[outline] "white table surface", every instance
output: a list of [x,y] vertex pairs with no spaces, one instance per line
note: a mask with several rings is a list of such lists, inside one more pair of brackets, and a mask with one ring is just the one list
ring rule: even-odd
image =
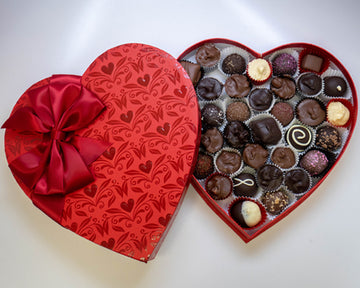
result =
[[[239,287],[360,287],[359,211],[360,199],[359,169],[360,165],[360,127],[356,127],[351,143],[331,175],[311,197],[285,219],[247,245],[211,211],[191,186],[180,211],[155,260],[144,264],[98,246],[62,228],[36,209],[15,182],[7,166],[3,140],[0,145],[0,287]],[[360,60],[360,5],[358,1],[262,1],[209,0],[163,1],[8,1],[0,0],[0,92],[1,101],[0,123],[4,122],[20,95],[32,84],[43,78],[60,73],[81,75],[93,59],[109,48],[128,42],[141,42],[159,47],[176,57],[188,47],[201,40],[218,37],[235,40],[261,52],[289,42],[307,42],[319,45],[335,55],[347,68],[359,90]]]

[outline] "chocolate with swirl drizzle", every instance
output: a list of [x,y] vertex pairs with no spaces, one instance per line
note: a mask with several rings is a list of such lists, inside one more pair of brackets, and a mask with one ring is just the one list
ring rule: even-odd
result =
[[302,125],[294,125],[287,131],[286,136],[286,141],[293,147],[297,150],[299,151],[303,151],[308,147],[311,145],[313,137],[312,133],[310,129]]

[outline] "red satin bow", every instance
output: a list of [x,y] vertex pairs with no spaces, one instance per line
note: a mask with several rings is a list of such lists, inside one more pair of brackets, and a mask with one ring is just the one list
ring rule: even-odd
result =
[[98,140],[76,136],[76,131],[86,127],[104,110],[105,106],[93,93],[81,85],[81,77],[70,75],[56,75],[51,77],[48,85],[32,89],[27,92],[30,105],[16,110],[4,124],[2,128],[15,129],[20,132],[43,133],[43,139],[41,143],[30,151],[19,156],[9,164],[11,170],[26,186],[32,190],[31,197],[34,204],[56,221],[60,222],[66,194],[83,187],[95,180],[88,166],[98,158],[107,148],[110,144]]

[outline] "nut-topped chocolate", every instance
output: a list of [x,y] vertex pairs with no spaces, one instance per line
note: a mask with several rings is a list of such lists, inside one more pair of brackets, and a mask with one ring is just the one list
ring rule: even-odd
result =
[[334,151],[341,147],[342,142],[340,134],[336,128],[329,126],[324,126],[320,128],[319,128],[316,133],[316,139],[315,144],[320,147],[324,149],[330,151]]
[[336,76],[330,76],[324,78],[324,92],[327,96],[336,97],[343,97],[347,90],[347,86],[346,82],[342,77]]
[[261,197],[261,201],[265,207],[266,211],[267,211],[271,214],[276,215],[280,214],[289,204],[290,200],[284,189],[280,189],[274,192],[267,192]]

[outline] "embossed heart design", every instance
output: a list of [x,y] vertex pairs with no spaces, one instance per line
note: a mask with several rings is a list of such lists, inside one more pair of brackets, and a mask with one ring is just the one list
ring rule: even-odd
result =
[[[76,136],[111,144],[104,153],[88,166],[95,180],[84,187],[68,193],[62,198],[60,218],[57,222],[64,227],[85,238],[111,250],[144,262],[154,258],[171,224],[184,196],[184,192],[189,184],[196,150],[199,127],[199,119],[197,99],[191,82],[176,59],[159,49],[141,44],[126,44],[106,51],[91,64],[81,78],[81,84],[100,99],[107,109],[89,125],[77,131]],[[43,140],[38,134],[22,133],[12,129],[6,129],[5,138],[5,147],[8,163],[30,150]],[[12,113],[29,103],[29,94],[36,88],[49,84],[49,78],[35,84],[21,96]],[[58,141],[67,141],[66,134],[57,131],[48,135]],[[32,199],[33,192],[19,178],[15,177],[24,192]],[[184,86],[187,92],[180,97],[173,94],[174,90],[184,90]],[[84,149],[88,152],[90,159],[94,159],[87,146],[83,145],[80,150]],[[167,134],[166,140],[162,134]],[[43,207],[38,207],[45,212]]]
[[[215,99],[208,99],[198,96],[204,126],[198,161],[192,183],[200,195],[215,213],[247,243],[288,215],[309,197],[331,172],[345,151],[353,132],[357,116],[357,97],[354,83],[344,66],[333,55],[321,48],[307,43],[294,43],[281,46],[261,54],[237,42],[225,39],[210,39],[201,42],[187,49],[178,59],[196,63],[196,53],[199,48],[204,49],[204,44],[211,43],[216,46],[209,53],[216,55],[216,50],[220,50],[220,58],[217,66],[204,69],[203,79],[213,78],[212,83],[218,81],[226,87]],[[332,102],[343,104],[348,110],[350,117],[348,121],[337,125],[330,118]],[[270,65],[270,76],[265,76],[262,82],[251,78],[250,61],[254,65]],[[248,207],[256,206],[259,212],[255,213],[256,222],[250,226],[245,222],[246,216],[243,211],[246,200]],[[270,106],[260,111],[256,105],[264,102],[266,97],[271,100]],[[317,93],[306,92],[301,88],[302,82],[309,89],[314,89],[314,83],[319,83]],[[235,68],[234,64],[243,75],[234,77],[224,72]],[[232,96],[234,87],[240,91],[248,89],[244,96]],[[240,102],[241,109],[231,111],[230,104]],[[278,113],[274,107],[279,103],[288,109]],[[237,132],[245,144],[239,144],[233,140]],[[268,137],[276,137],[276,143],[266,144]],[[281,160],[295,158],[287,167]],[[282,87],[291,88],[289,94],[284,96]],[[212,84],[207,84],[206,88],[214,94]],[[276,155],[276,149],[288,152],[291,157],[281,152]],[[262,95],[271,96],[257,96],[258,91],[268,91]],[[219,117],[219,122],[211,122],[214,116]],[[230,162],[234,170],[226,170]],[[244,113],[243,107],[247,107],[249,114]],[[322,117],[318,123],[311,122]],[[308,107],[302,108],[308,102]],[[234,85],[235,77],[238,82]],[[221,143],[218,147],[213,144]]]

